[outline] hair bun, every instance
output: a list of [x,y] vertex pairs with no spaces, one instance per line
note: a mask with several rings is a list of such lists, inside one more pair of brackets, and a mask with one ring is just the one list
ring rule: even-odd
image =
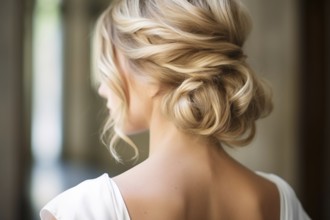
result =
[[180,129],[190,133],[206,136],[211,136],[220,142],[230,146],[240,146],[248,144],[254,136],[255,132],[255,122],[258,118],[263,117],[269,114],[272,108],[270,93],[264,87],[264,83],[257,78],[246,62],[234,60],[228,60],[223,64],[218,66],[216,70],[213,67],[213,74],[201,74],[198,76],[192,76],[184,80],[181,85],[164,96],[163,103],[163,110],[176,125]]

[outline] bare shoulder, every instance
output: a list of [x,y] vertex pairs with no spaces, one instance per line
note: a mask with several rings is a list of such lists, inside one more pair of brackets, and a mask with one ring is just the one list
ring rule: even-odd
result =
[[243,194],[248,198],[246,202],[247,206],[244,206],[250,209],[249,210],[245,210],[247,214],[252,217],[248,219],[257,219],[264,220],[262,219],[273,220],[280,220],[280,197],[279,192],[277,186],[273,182],[258,175],[253,172],[252,171],[247,181],[245,181],[247,187],[243,188]]
[[132,219],[142,219],[146,220],[153,219],[161,220],[176,219],[183,219],[180,210],[182,210],[183,203],[179,185],[171,175],[164,175],[159,169],[141,164],[122,174],[114,178],[114,180],[118,186],[122,194],[130,215]]
[[240,165],[232,165],[226,167],[226,169],[221,170],[214,180],[210,183],[208,183],[210,191],[209,194],[215,195],[210,201],[216,204],[213,209],[208,211],[211,213],[218,209],[219,211],[215,213],[217,217],[211,219],[258,220],[280,220],[280,199],[277,187],[274,183],[264,178],[252,171]]
[[280,196],[278,188],[275,183],[271,182],[271,181],[260,176],[256,174],[254,175],[256,175],[258,179],[256,185],[256,187],[258,187],[260,191],[260,197],[259,195],[261,207],[263,212],[262,213],[264,217],[264,219],[275,220],[281,219],[280,218]]

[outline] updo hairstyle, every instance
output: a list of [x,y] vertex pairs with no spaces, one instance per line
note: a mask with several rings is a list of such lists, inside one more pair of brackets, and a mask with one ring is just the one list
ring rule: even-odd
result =
[[134,148],[137,157],[137,149],[133,142],[121,131],[129,104],[122,74],[118,70],[118,65],[115,56],[115,49],[120,51],[127,59],[127,63],[135,77],[151,82],[158,82],[162,89],[162,112],[181,130],[191,134],[205,136],[227,146],[243,146],[251,142],[255,134],[255,121],[269,114],[272,108],[270,93],[261,80],[254,73],[248,64],[242,47],[251,29],[250,17],[244,7],[238,1],[232,0],[117,0],[102,14],[97,23],[94,49],[94,53],[98,81],[105,81],[121,101],[120,108],[111,113],[110,117],[104,128],[103,136],[107,136],[109,130],[113,126],[114,132],[110,138],[110,149],[116,159],[120,159],[114,147],[117,139],[121,138],[127,142]]

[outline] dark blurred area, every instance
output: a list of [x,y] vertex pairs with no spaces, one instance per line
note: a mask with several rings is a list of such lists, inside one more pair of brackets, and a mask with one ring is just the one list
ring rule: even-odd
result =
[[[94,23],[98,16],[111,1],[105,0],[2,0],[0,4],[0,188],[0,220],[38,219],[38,211],[48,201],[60,192],[88,178],[94,178],[106,172],[113,177],[134,165],[129,160],[131,151],[124,146],[120,151],[128,161],[124,164],[120,164],[114,161],[99,139],[101,128],[107,113],[90,80],[91,64],[91,42]],[[243,0],[251,11],[256,30],[252,34],[247,46],[248,54],[252,54],[252,63],[268,78],[274,89],[275,108],[273,116],[261,125],[262,130],[255,144],[253,153],[238,157],[251,168],[273,172],[285,178],[295,189],[306,210],[314,220],[330,219],[330,31],[330,4],[328,0],[311,1],[281,0],[275,1]],[[140,163],[147,155],[147,133],[133,137],[141,148]]]
[[[96,18],[108,5],[109,1],[90,1],[72,0],[68,1],[50,0],[4,0],[0,5],[1,48],[0,57],[1,88],[0,153],[0,191],[1,195],[0,204],[0,220],[38,219],[38,213],[41,207],[54,196],[88,178],[95,178],[105,172],[112,176],[119,174],[133,165],[129,160],[131,151],[121,150],[128,162],[124,164],[119,164],[112,159],[108,150],[100,141],[100,132],[107,112],[103,107],[103,103],[92,86],[90,77],[91,67],[91,44],[93,28]],[[135,138],[137,142],[148,140],[146,134]],[[141,151],[140,161],[146,157],[147,152]]]

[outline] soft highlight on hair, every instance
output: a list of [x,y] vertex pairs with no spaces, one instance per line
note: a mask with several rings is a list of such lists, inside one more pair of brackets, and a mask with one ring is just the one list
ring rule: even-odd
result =
[[116,140],[121,138],[132,146],[137,156],[137,149],[133,142],[121,131],[129,105],[124,80],[118,70],[115,55],[115,49],[120,51],[127,59],[127,63],[136,75],[158,83],[162,86],[162,111],[180,130],[193,134],[208,137],[228,146],[243,146],[251,142],[255,134],[255,124],[256,120],[269,114],[272,108],[270,90],[265,86],[263,81],[256,76],[246,61],[246,57],[242,48],[251,28],[250,18],[246,10],[238,1],[232,0],[118,0],[113,2],[98,20],[95,35],[94,51],[96,74],[97,81],[105,81],[121,101],[120,106],[116,111],[112,112],[104,128],[103,134],[105,137],[112,126],[115,132],[111,136],[110,149],[116,160],[121,159],[114,148]]

